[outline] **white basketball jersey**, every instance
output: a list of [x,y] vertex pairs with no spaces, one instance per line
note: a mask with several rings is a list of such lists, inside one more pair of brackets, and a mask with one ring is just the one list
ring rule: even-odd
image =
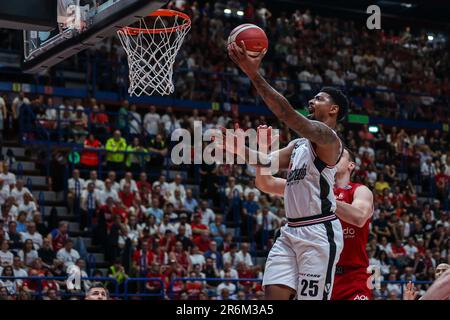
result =
[[309,140],[305,138],[301,138],[293,141],[295,145],[291,155],[284,196],[285,202],[286,217],[290,219],[294,219],[326,214],[333,214],[336,209],[336,202],[333,190],[336,170],[334,166],[332,167],[328,166],[321,160],[317,156]]

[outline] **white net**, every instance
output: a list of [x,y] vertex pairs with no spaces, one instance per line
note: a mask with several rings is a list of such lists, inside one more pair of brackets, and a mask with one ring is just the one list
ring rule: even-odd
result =
[[128,92],[131,96],[152,95],[156,93],[163,95],[167,95],[174,92],[173,78],[173,69],[176,56],[178,51],[182,44],[184,38],[190,29],[190,18],[177,15],[170,16],[164,15],[153,15],[141,19],[135,27],[127,27],[119,30],[117,33],[127,55],[129,68],[129,88]]

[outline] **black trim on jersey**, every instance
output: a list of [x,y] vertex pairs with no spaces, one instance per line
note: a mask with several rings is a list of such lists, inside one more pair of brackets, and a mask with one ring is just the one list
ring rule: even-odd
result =
[[323,170],[327,167],[326,163],[321,160],[318,156],[316,156],[313,162],[315,166],[319,172],[321,174]]
[[[327,236],[330,247],[328,263],[323,295],[323,300],[328,300],[329,295],[331,295],[332,279],[332,271],[336,256],[336,244],[334,240],[334,235],[333,226],[331,221],[327,221],[323,223],[325,227],[327,232]],[[328,286],[328,291],[327,289]]]
[[320,178],[320,192],[321,206],[321,210],[322,214],[329,215],[331,211],[332,204],[330,200],[329,201],[328,196],[330,192],[330,186],[325,178],[324,178],[321,173]]
[[317,219],[328,217],[329,216],[331,216],[335,213],[331,213],[331,212],[327,214],[320,214],[306,217],[296,218],[287,218],[288,222],[293,222],[291,223],[300,222],[304,222]]

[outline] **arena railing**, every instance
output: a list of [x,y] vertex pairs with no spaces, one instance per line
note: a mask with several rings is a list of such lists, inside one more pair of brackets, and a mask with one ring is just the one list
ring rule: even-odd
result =
[[262,279],[254,278],[240,278],[236,279],[226,278],[175,278],[170,281],[169,290],[169,296],[171,300],[174,300],[175,296],[174,287],[175,282],[178,282],[183,281],[181,282],[190,281],[197,281],[204,282],[213,281],[217,283],[218,286],[221,282],[233,282],[237,283],[237,287],[243,284],[238,284],[241,282],[255,282],[262,283]]
[[[37,286],[37,290],[32,290],[35,291],[32,295],[42,298],[43,294],[43,281],[67,281],[69,277],[59,277],[55,276],[51,277],[43,276],[26,276],[21,277],[13,276],[0,276],[0,280],[8,280],[15,281],[19,280],[30,281],[38,281]],[[83,281],[92,281],[99,282],[112,283],[114,289],[110,295],[114,297],[120,296],[119,285],[116,278],[108,277],[81,277],[80,279],[82,288],[85,284],[84,285]],[[80,292],[81,288],[80,290],[74,290],[74,292],[59,292],[60,295],[69,297],[72,296],[84,296],[84,294]]]
[[[131,297],[141,297],[145,298],[150,297],[159,297],[164,300],[166,292],[165,283],[161,278],[149,277],[151,278],[141,277],[139,278],[127,278],[124,283],[124,290],[123,297],[126,301],[127,300]],[[147,288],[143,289],[144,293],[140,292],[143,288],[136,290],[139,292],[130,292],[129,285],[130,283],[135,282],[148,282],[150,281],[154,281],[159,282],[160,286],[159,293],[151,293],[147,292]]]
[[[129,278],[125,279],[122,283],[119,283],[116,278],[108,277],[82,277],[80,281],[89,281],[96,282],[111,283],[113,289],[110,295],[116,298],[122,298],[126,300],[130,298],[137,297],[143,298],[150,297],[159,297],[162,299],[169,298],[174,301],[176,293],[174,290],[174,286],[176,282],[196,281],[204,282],[213,281],[218,285],[222,282],[230,282],[237,283],[237,289],[243,288],[242,282],[262,283],[262,279],[256,278],[239,278],[235,279],[223,278],[191,278],[185,277],[173,278],[169,283],[169,287],[165,288],[165,281],[160,278],[151,277]],[[44,277],[40,276],[36,277],[26,277],[4,276],[0,276],[0,280],[9,280],[13,281],[22,280],[33,280],[38,281],[38,291],[33,295],[40,297],[44,296],[42,281],[66,281],[68,277]],[[132,282],[147,282],[149,281],[155,281],[161,283],[161,289],[159,293],[150,293],[146,292],[142,293],[142,289],[132,290],[129,287]],[[400,299],[403,299],[405,285],[410,282],[409,281],[403,280],[389,281],[381,281],[380,285],[396,284],[400,285],[401,296]],[[60,292],[63,290],[59,290],[59,294],[66,297],[75,296],[84,296],[84,294],[79,292]],[[414,285],[431,285],[433,281],[424,281],[414,280],[416,281],[411,281]],[[123,290],[119,289],[123,283]],[[217,291],[214,286],[212,290]],[[131,291],[138,291],[136,292],[129,292]],[[213,297],[216,293],[214,291]]]

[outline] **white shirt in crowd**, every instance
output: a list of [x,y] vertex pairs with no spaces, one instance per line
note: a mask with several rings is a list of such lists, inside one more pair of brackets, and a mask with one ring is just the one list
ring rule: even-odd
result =
[[232,268],[227,272],[226,272],[223,270],[222,270],[219,272],[220,278],[225,278],[225,273],[229,273],[230,274],[230,278],[233,279],[238,279],[239,277],[237,270],[236,270],[233,268]]
[[[136,182],[134,179],[131,179],[130,182],[128,182],[130,185],[130,190],[133,192],[138,192],[138,190]],[[120,190],[123,190],[125,185],[127,182],[124,178],[120,180]]]
[[12,265],[13,263],[14,256],[10,251],[6,251],[6,252],[0,250],[0,266],[4,266],[5,264]]
[[245,255],[242,251],[240,251],[236,253],[236,257],[237,263],[243,262],[248,266],[253,266],[253,263],[251,255],[247,252]]
[[87,189],[87,188],[90,183],[94,183],[95,185],[95,189],[101,191],[105,189],[105,185],[104,182],[98,179],[96,179],[95,182],[92,180],[87,180],[85,183],[84,188]]
[[232,267],[236,267],[237,263],[239,262],[237,258],[237,253],[235,254],[234,259],[230,253],[231,252],[226,252],[223,256],[223,263],[230,262]]
[[201,223],[207,226],[208,226],[215,221],[215,214],[212,209],[208,208],[202,212],[201,219]]
[[131,115],[132,115],[130,121],[130,134],[139,134],[141,133],[142,119],[140,114],[134,111],[130,111]]
[[257,225],[264,225],[262,226],[266,229],[264,230],[273,230],[274,228],[274,221],[278,220],[277,219],[276,215],[270,211],[269,211],[267,215],[265,216],[261,213],[259,213],[257,214],[256,219]]
[[38,254],[36,250],[32,250],[26,254],[26,258],[25,260],[25,255],[23,251],[24,250],[20,250],[18,254],[18,255],[22,261],[24,261],[26,265],[31,265],[35,259],[36,260],[38,258]]
[[80,178],[76,180],[74,178],[70,178],[68,181],[68,188],[69,190],[72,189],[75,191],[76,187],[76,183],[78,180],[80,190],[79,190],[81,194],[81,190],[85,189],[87,187],[86,185],[86,181],[84,179]]
[[8,172],[7,174],[1,173],[0,172],[0,177],[4,182],[5,185],[15,185],[16,183],[16,177],[14,173]]
[[407,255],[412,259],[414,259],[414,254],[418,252],[418,248],[417,247],[413,245],[411,246],[408,244],[407,243],[404,247],[405,250]]
[[[84,189],[81,195],[81,206],[83,210],[87,210],[88,204],[89,206],[88,199],[89,193],[87,189]],[[94,204],[96,207],[96,203],[99,202],[100,196],[100,191],[96,189],[92,192]]]
[[178,185],[174,182],[170,183],[169,183],[167,187],[167,192],[169,193],[169,197],[174,195],[175,190],[179,190],[180,192],[180,197],[184,199],[186,197],[186,193],[184,185],[180,184]]
[[228,284],[224,282],[223,282],[219,284],[217,288],[217,295],[221,296],[220,295],[222,290],[224,289],[228,289],[230,295],[234,294],[236,290],[236,285],[230,282]]
[[27,213],[27,217],[26,220],[28,221],[32,221],[33,219],[33,214],[37,209],[36,203],[34,201],[30,201],[26,206],[25,202],[18,206],[18,212],[23,211]]
[[119,199],[118,192],[112,189],[112,188],[109,191],[105,189],[105,190],[99,192],[99,200],[101,205],[105,205],[106,204],[106,200],[110,197],[116,202],[119,202]]
[[246,199],[248,195],[248,194],[252,192],[254,193],[255,197],[254,196],[254,201],[258,202],[259,201],[259,197],[261,193],[260,194],[259,188],[258,190],[255,186],[254,188],[246,187],[244,191],[244,195]]
[[10,188],[8,184],[4,183],[3,187],[4,188],[0,189],[0,205],[3,205],[8,197],[10,196]]
[[63,261],[65,266],[67,267],[74,264],[80,257],[79,253],[74,249],[72,248],[69,253],[66,249],[67,248],[61,248],[57,253],[57,259]]
[[43,242],[43,238],[41,234],[37,232],[35,232],[32,234],[31,234],[27,231],[28,232],[24,232],[20,233],[22,241],[23,242],[24,242],[29,239],[31,239],[32,240],[34,245],[34,249],[37,250],[42,246]]
[[201,254],[193,254],[195,255],[190,255],[190,259],[193,266],[194,265],[199,264],[202,268],[205,263],[205,257]]
[[25,193],[30,193],[28,194],[32,195],[29,189],[25,187],[22,187],[21,191],[20,189],[19,191],[16,187],[11,190],[11,196],[15,198],[17,204],[23,204],[23,198]]
[[147,132],[152,135],[156,135],[158,132],[158,128],[160,121],[161,118],[159,114],[155,113],[150,113],[150,112],[146,114],[144,118],[144,126]]
[[[185,227],[185,236],[189,238],[192,237],[192,228],[190,224],[189,223],[185,223],[183,226]],[[178,235],[178,230],[181,224],[182,223],[178,222],[176,223],[175,223],[174,227],[176,231],[175,233]]]

